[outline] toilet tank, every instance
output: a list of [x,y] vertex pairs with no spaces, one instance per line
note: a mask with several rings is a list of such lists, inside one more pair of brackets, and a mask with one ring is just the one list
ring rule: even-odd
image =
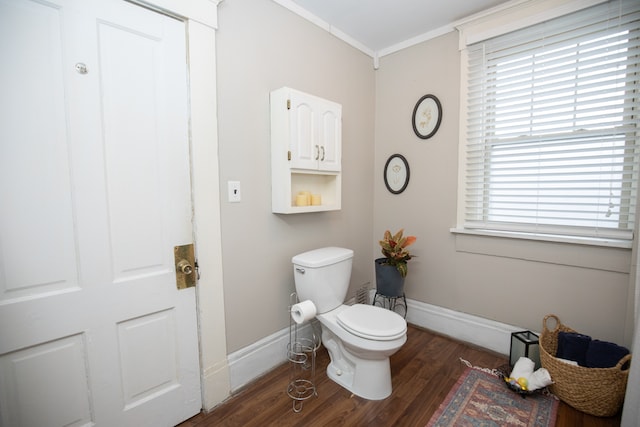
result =
[[296,291],[299,301],[310,300],[315,304],[318,315],[329,311],[343,304],[348,290],[352,266],[353,250],[336,247],[326,247],[299,254],[292,258]]

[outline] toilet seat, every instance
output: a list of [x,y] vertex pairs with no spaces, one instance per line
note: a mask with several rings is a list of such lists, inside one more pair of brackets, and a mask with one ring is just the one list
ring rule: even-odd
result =
[[407,327],[406,322],[401,316],[396,313],[376,306],[360,304],[356,304],[341,311],[336,318],[338,324],[346,330],[355,335],[367,339],[381,341],[389,341],[397,339],[401,337],[406,333]]

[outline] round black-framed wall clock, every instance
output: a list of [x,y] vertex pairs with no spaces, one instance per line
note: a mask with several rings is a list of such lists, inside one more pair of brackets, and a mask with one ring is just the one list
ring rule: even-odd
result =
[[441,123],[442,117],[442,107],[440,101],[435,95],[427,94],[419,99],[414,108],[412,118],[412,126],[415,133],[420,139],[427,139],[436,134]]
[[410,170],[409,165],[405,157],[400,154],[393,154],[387,159],[384,169],[384,181],[388,191],[394,194],[400,194],[405,190],[409,182],[410,174]]

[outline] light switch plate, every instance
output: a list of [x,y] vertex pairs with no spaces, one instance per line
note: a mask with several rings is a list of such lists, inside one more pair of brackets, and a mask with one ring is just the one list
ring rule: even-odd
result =
[[240,182],[238,181],[228,181],[228,201],[233,203],[236,202],[240,202],[241,200],[241,191]]

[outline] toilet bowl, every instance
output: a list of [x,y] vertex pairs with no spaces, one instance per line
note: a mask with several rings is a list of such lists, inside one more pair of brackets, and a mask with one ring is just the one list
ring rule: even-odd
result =
[[353,393],[366,399],[379,400],[386,398],[392,393],[392,384],[389,357],[401,348],[406,341],[407,324],[404,318],[397,313],[372,305],[356,304],[352,306],[343,304],[350,278],[353,251],[344,248],[328,247],[307,252],[292,257],[297,295],[300,301],[309,300],[316,305],[317,315],[322,331],[321,341],[328,351],[331,360],[327,368],[329,378]]
[[[379,307],[357,304],[353,306],[343,305],[327,313],[317,316],[322,328],[322,342],[329,353],[331,361],[326,370],[328,377],[356,395],[371,400],[379,400],[384,399],[392,394],[392,384],[389,357],[400,349],[406,341],[406,323],[402,316]],[[341,322],[341,314],[350,314],[353,320],[359,319],[364,323],[368,319],[375,317],[379,319],[391,319],[390,326],[394,325],[393,337],[389,336],[374,337],[369,331],[355,333],[353,328],[346,329]],[[349,313],[351,309],[372,309],[362,317],[360,313]]]

